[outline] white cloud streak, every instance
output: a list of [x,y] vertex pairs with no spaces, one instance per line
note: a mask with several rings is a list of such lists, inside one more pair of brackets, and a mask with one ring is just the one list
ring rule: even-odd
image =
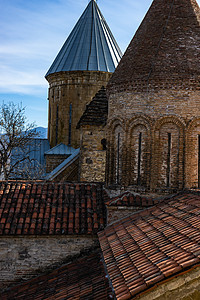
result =
[[[1,17],[0,22],[0,96],[5,93],[16,94],[22,94],[32,97],[37,96],[46,99],[48,85],[44,77],[49,68],[62,45],[73,28],[89,1],[75,0],[36,0],[32,1],[22,0],[0,0]],[[125,50],[148,9],[152,1],[150,0],[109,0],[105,1],[99,0],[98,4],[102,12],[122,51],[126,51]]]

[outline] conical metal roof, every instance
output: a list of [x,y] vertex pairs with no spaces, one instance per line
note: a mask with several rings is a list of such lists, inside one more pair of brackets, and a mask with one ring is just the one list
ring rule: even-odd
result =
[[168,81],[185,80],[189,83],[190,79],[197,82],[200,80],[200,10],[196,0],[154,0],[144,19],[127,49],[111,79],[108,84],[107,89],[109,93],[113,90],[138,89],[138,86],[146,90],[148,84],[156,86]]
[[97,4],[94,0],[91,0],[66,41],[60,51],[46,75],[46,76],[53,73],[64,71],[76,71],[80,70],[97,71],[114,72],[122,56],[121,51],[114,38]]

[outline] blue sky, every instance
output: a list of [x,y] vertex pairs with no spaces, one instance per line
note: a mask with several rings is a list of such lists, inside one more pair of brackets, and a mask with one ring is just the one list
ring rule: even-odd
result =
[[[61,47],[89,2],[88,0],[10,0],[0,0],[0,9],[1,13],[0,26],[0,103],[10,101],[17,103],[22,102],[23,106],[26,106],[26,114],[30,122],[35,121],[37,125],[47,127],[47,97],[48,85],[44,77],[46,73]],[[122,51],[124,52],[150,5],[152,0],[98,0],[97,3],[105,18]]]

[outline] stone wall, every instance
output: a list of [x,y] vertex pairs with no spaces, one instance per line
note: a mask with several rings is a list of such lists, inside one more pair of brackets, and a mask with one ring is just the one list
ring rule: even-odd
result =
[[200,124],[200,91],[191,88],[185,89],[178,86],[170,89],[151,90],[149,93],[141,92],[123,92],[110,95],[109,102],[109,110],[107,130],[108,150],[107,173],[107,185],[119,184],[126,186],[144,186],[147,190],[160,191],[175,191],[183,188],[198,187],[200,184],[200,150],[199,146]]
[[71,123],[71,144],[74,148],[78,148],[80,145],[80,130],[76,128],[77,124],[86,108],[86,104],[90,103],[93,97],[98,91],[101,87],[106,85],[112,73],[96,71],[73,71],[69,72],[61,72],[48,75],[47,79],[50,85],[49,90],[49,106],[48,129],[48,138],[52,147],[61,142],[67,145],[69,144],[69,129],[70,107],[70,103],[72,108]]
[[22,237],[7,237],[5,236],[0,238],[0,289],[3,289],[19,281],[26,280],[56,267],[64,263],[70,257],[74,255],[80,254],[81,251],[91,248],[97,244],[97,238],[88,236],[48,236],[42,237],[36,236]]
[[59,173],[56,176],[53,180],[55,182],[68,182],[66,181],[74,182],[78,182],[79,178],[79,157],[78,157],[70,163]]
[[80,159],[80,164],[79,162],[80,170],[80,181],[95,182],[105,182],[105,174],[106,154],[106,150],[104,149],[105,145],[102,144],[102,140],[105,139],[105,126],[97,126],[85,125],[81,127],[81,136]]
[[59,165],[67,158],[70,156],[68,155],[47,155],[45,156],[46,158],[46,172],[49,173],[52,171]]
[[131,215],[135,212],[137,212],[143,210],[143,208],[131,207],[124,207],[120,206],[116,207],[109,207],[108,205],[107,210],[107,225],[108,225],[123,218],[127,217]]
[[154,285],[154,287],[150,289],[150,291],[145,292],[138,298],[141,300],[150,300],[148,299],[155,300],[196,300],[200,299],[200,268],[198,265],[198,267],[181,274],[175,276],[169,280],[166,280],[166,282],[160,284]]

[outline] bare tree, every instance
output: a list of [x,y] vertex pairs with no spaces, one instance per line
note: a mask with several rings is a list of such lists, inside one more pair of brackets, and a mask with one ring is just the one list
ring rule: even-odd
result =
[[[0,171],[3,172],[4,178],[6,181],[12,173],[19,172],[20,168],[19,167],[22,162],[29,161],[29,156],[27,152],[28,146],[31,142],[37,135],[36,131],[34,130],[35,124],[33,123],[29,124],[25,115],[25,108],[21,104],[17,105],[10,101],[8,104],[3,103],[0,107],[0,135],[1,133],[0,140]],[[16,150],[23,155],[19,155],[19,159],[15,160],[14,164],[10,164],[12,152]]]

